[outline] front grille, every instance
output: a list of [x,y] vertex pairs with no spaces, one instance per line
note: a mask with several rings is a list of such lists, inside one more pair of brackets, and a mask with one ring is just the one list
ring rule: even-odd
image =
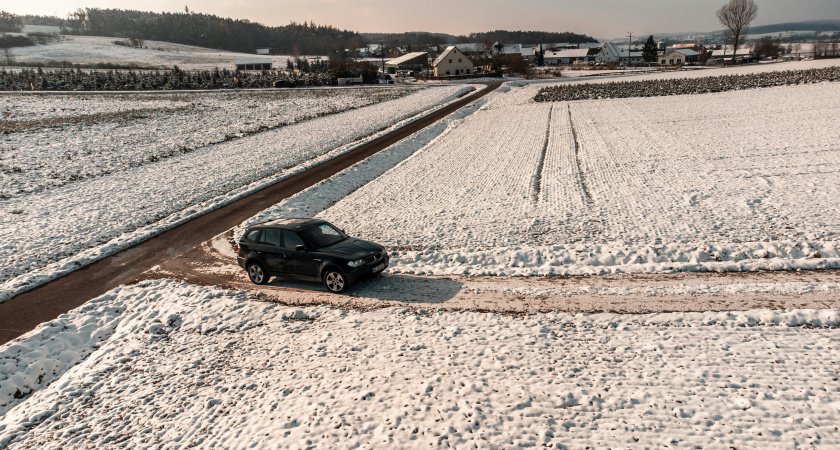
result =
[[382,252],[366,257],[365,261],[370,264],[370,263],[374,263],[382,259]]

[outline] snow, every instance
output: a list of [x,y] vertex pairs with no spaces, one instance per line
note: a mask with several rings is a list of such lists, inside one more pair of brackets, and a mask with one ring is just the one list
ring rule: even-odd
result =
[[394,89],[323,89],[284,91],[175,93],[171,94],[147,93],[143,94],[87,95],[0,95],[0,111],[4,111],[7,128],[21,131],[4,136],[0,166],[7,172],[0,184],[0,196],[10,198],[154,162],[159,159],[188,152],[231,139],[397,98],[416,91],[398,88]]
[[[68,61],[74,64],[94,64],[98,63],[125,64],[134,64],[151,68],[170,68],[176,65],[185,70],[211,70],[215,68],[235,69],[234,61],[238,59],[253,58],[254,54],[232,52],[159,41],[144,40],[144,48],[137,48],[113,44],[124,38],[89,36],[71,36],[50,44],[16,48],[14,50],[15,59],[21,63],[48,63],[52,61]],[[291,56],[283,55],[262,56],[271,59],[275,68],[285,68],[287,59]]]
[[332,198],[338,201],[317,216],[337,223],[351,234],[390,246],[394,251],[389,271],[416,274],[511,275],[521,276],[690,271],[729,271],[840,268],[838,181],[840,126],[839,89],[832,83],[689,96],[535,104],[529,100],[539,87],[518,87],[515,81],[491,94],[485,105],[394,168],[346,196],[343,192]]
[[163,280],[118,288],[0,348],[0,446],[52,448],[105,446],[156,447],[370,447],[514,447],[550,445],[556,447],[754,447],[838,446],[840,438],[836,425],[840,404],[837,375],[840,310],[807,310],[645,314],[637,315],[552,313],[516,315],[475,312],[441,313],[433,309],[394,307],[364,312],[327,307],[292,307],[258,301],[254,295]]
[[[72,180],[61,186],[11,196],[0,203],[0,239],[4,242],[0,256],[0,301],[79,267],[149,238],[154,235],[367,142],[401,123],[414,120],[474,89],[470,86],[443,86],[419,90],[409,95],[373,106],[352,109],[254,134],[243,133],[242,129],[258,129],[260,121],[249,124],[235,124],[226,130],[238,129],[245,135],[140,165],[123,162],[120,155],[139,160],[156,151],[144,146],[143,139],[124,137],[146,133],[153,142],[155,134],[149,129],[162,128],[158,138],[162,147],[174,148],[186,139],[212,140],[223,131],[212,130],[199,137],[190,130],[242,117],[253,103],[246,92],[242,98],[245,107],[226,106],[227,93],[213,94],[219,106],[215,111],[232,111],[224,119],[203,119],[204,115],[180,116],[169,125],[166,111],[155,111],[153,118],[137,118],[122,125],[109,120],[102,124],[85,124],[80,134],[89,126],[98,127],[100,131],[67,146],[39,147],[35,139],[21,139],[16,143],[58,165],[56,170],[67,170],[74,165],[61,162],[61,155],[70,154],[84,159],[85,171],[104,172],[98,176]],[[281,116],[273,118],[269,115],[288,108],[296,111],[292,116],[309,117],[306,107],[317,114],[324,109],[315,101],[296,103],[294,95],[285,106],[270,107],[264,121],[287,120]],[[48,141],[65,137],[64,126],[34,131]],[[15,152],[5,143],[19,138],[13,133],[3,136],[4,154]],[[134,143],[127,149],[116,146],[122,140]],[[356,94],[339,94],[349,96],[346,106],[353,105]],[[44,96],[45,102],[55,105],[53,97]],[[373,95],[374,90],[367,90],[360,98]]]

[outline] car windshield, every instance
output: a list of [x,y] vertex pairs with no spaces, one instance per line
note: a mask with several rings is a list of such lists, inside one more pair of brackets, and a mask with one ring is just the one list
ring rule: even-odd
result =
[[302,231],[301,233],[306,241],[314,248],[321,248],[340,242],[348,237],[330,224],[325,223],[317,226],[312,227]]

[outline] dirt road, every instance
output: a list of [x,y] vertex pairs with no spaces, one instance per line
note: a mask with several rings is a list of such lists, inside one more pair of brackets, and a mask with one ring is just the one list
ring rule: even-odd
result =
[[576,313],[592,313],[605,312],[639,314],[662,312],[729,311],[760,309],[819,309],[840,308],[840,270],[699,273],[608,275],[585,277],[466,277],[420,276],[401,274],[385,274],[352,287],[345,295],[332,294],[318,283],[291,282],[275,278],[267,285],[255,286],[248,279],[244,270],[237,265],[235,252],[231,241],[232,231],[227,231],[166,262],[145,274],[148,279],[169,278],[201,285],[213,285],[235,290],[249,290],[255,300],[276,302],[296,306],[329,305],[358,309],[369,309],[395,306],[431,310],[473,310],[520,314],[557,311]]
[[81,268],[65,276],[21,294],[0,304],[0,345],[32,329],[39,324],[52,319],[119,285],[133,283],[143,278],[142,274],[152,268],[182,254],[284,199],[313,185],[413,134],[496,89],[501,82],[485,83],[487,88],[464,98],[423,118],[398,129],[356,149],[220,208],[154,237],[140,244]]

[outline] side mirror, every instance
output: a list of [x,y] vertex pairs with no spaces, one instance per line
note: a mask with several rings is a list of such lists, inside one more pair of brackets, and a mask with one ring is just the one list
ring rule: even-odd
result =
[[303,245],[297,245],[295,248],[296,251],[301,252],[306,252],[307,250],[305,246]]

